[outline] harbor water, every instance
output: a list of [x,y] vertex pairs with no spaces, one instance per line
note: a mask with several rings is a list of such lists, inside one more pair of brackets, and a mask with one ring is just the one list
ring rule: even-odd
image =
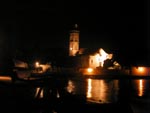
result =
[[48,113],[70,113],[74,112],[93,113],[93,112],[98,113],[111,113],[115,112],[120,113],[118,112],[127,113],[146,113],[150,112],[150,107],[149,109],[150,101],[150,79],[100,79],[76,77],[59,77],[57,78],[50,78],[39,80],[19,80],[14,83],[12,82],[0,82],[0,100],[1,112],[10,113]]

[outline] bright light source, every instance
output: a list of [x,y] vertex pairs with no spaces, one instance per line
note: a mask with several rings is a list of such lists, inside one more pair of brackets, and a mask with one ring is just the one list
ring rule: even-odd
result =
[[103,67],[104,63],[105,60],[108,59],[112,59],[112,56],[114,55],[106,53],[102,48],[100,48],[99,53],[100,54],[99,58],[100,62],[99,60],[100,64],[100,66]]
[[88,68],[87,70],[89,73],[93,72],[93,69],[92,68]]
[[36,62],[35,65],[37,67],[39,67],[39,62]]
[[138,71],[141,72],[145,71],[144,70],[144,68],[142,67],[138,67]]
[[70,50],[73,50],[73,48],[70,48]]

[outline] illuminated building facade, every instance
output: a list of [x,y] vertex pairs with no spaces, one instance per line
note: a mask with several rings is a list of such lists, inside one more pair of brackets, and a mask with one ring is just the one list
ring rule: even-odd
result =
[[78,66],[82,68],[86,68],[90,67],[91,68],[104,67],[104,63],[106,59],[107,60],[108,58],[108,60],[112,59],[113,55],[114,54],[109,54],[105,52],[102,48],[98,49],[97,51],[93,51],[93,53],[89,52],[90,53],[85,53],[84,55],[84,51],[82,55],[79,55],[78,60]]
[[104,67],[104,61],[107,60],[111,60],[113,56],[113,54],[106,53],[102,48],[99,48],[96,50],[89,51],[89,49],[79,48],[79,32],[77,24],[76,23],[73,30],[71,30],[69,40],[69,56],[75,56],[71,58],[75,59],[77,60],[73,60],[77,62],[76,66],[80,68],[86,68],[90,67],[91,68]]
[[76,27],[72,30],[71,30],[70,34],[69,45],[69,56],[75,56],[76,54],[79,50],[79,30],[77,30],[78,27],[76,23],[74,27]]

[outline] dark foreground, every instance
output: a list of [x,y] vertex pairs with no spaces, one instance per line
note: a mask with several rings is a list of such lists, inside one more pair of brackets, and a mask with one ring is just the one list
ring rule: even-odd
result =
[[1,99],[0,105],[1,107],[0,111],[3,113],[82,113],[80,112],[85,113],[133,113],[133,111],[131,107],[128,103],[124,103],[106,104],[87,103],[81,99],[74,97],[68,97],[62,100],[57,100],[57,102],[52,99],[53,100],[34,100],[25,98],[15,97],[16,98],[12,97],[6,98]]
[[[122,101],[115,103],[101,104],[91,103],[87,102],[84,96],[78,95],[73,95],[64,91],[60,87],[59,92],[60,94],[58,98],[57,96],[56,89],[52,87],[47,87],[45,91],[46,91],[42,99],[37,96],[35,98],[34,94],[35,96],[34,90],[36,86],[37,88],[37,83],[36,85],[32,83],[2,83],[4,82],[0,83],[0,112],[3,113],[82,113],[80,112],[85,113],[133,113],[133,111],[129,103],[125,102],[120,102]],[[46,85],[45,83],[43,87]]]
[[[85,95],[76,95],[69,93],[64,90],[65,82],[61,82],[66,80],[65,79],[60,81],[60,79],[56,80],[49,78],[50,79],[36,80],[32,80],[34,81],[28,80],[19,80],[15,82],[0,82],[0,112],[3,113],[146,113],[150,111],[149,107],[148,107],[150,102],[149,101],[145,102],[145,100],[143,101],[135,100],[127,97],[127,96],[126,92],[123,92],[123,93],[118,101],[119,102],[111,103],[91,103],[86,101]],[[41,99],[40,95],[40,89],[36,96],[35,95],[37,86],[44,90],[44,92]],[[59,96],[57,95],[59,92]]]

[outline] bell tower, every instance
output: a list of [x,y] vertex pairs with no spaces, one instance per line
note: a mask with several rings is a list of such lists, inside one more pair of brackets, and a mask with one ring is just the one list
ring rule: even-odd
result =
[[69,56],[75,56],[76,54],[79,50],[79,33],[78,26],[79,25],[75,24],[74,29],[70,31],[69,44]]

